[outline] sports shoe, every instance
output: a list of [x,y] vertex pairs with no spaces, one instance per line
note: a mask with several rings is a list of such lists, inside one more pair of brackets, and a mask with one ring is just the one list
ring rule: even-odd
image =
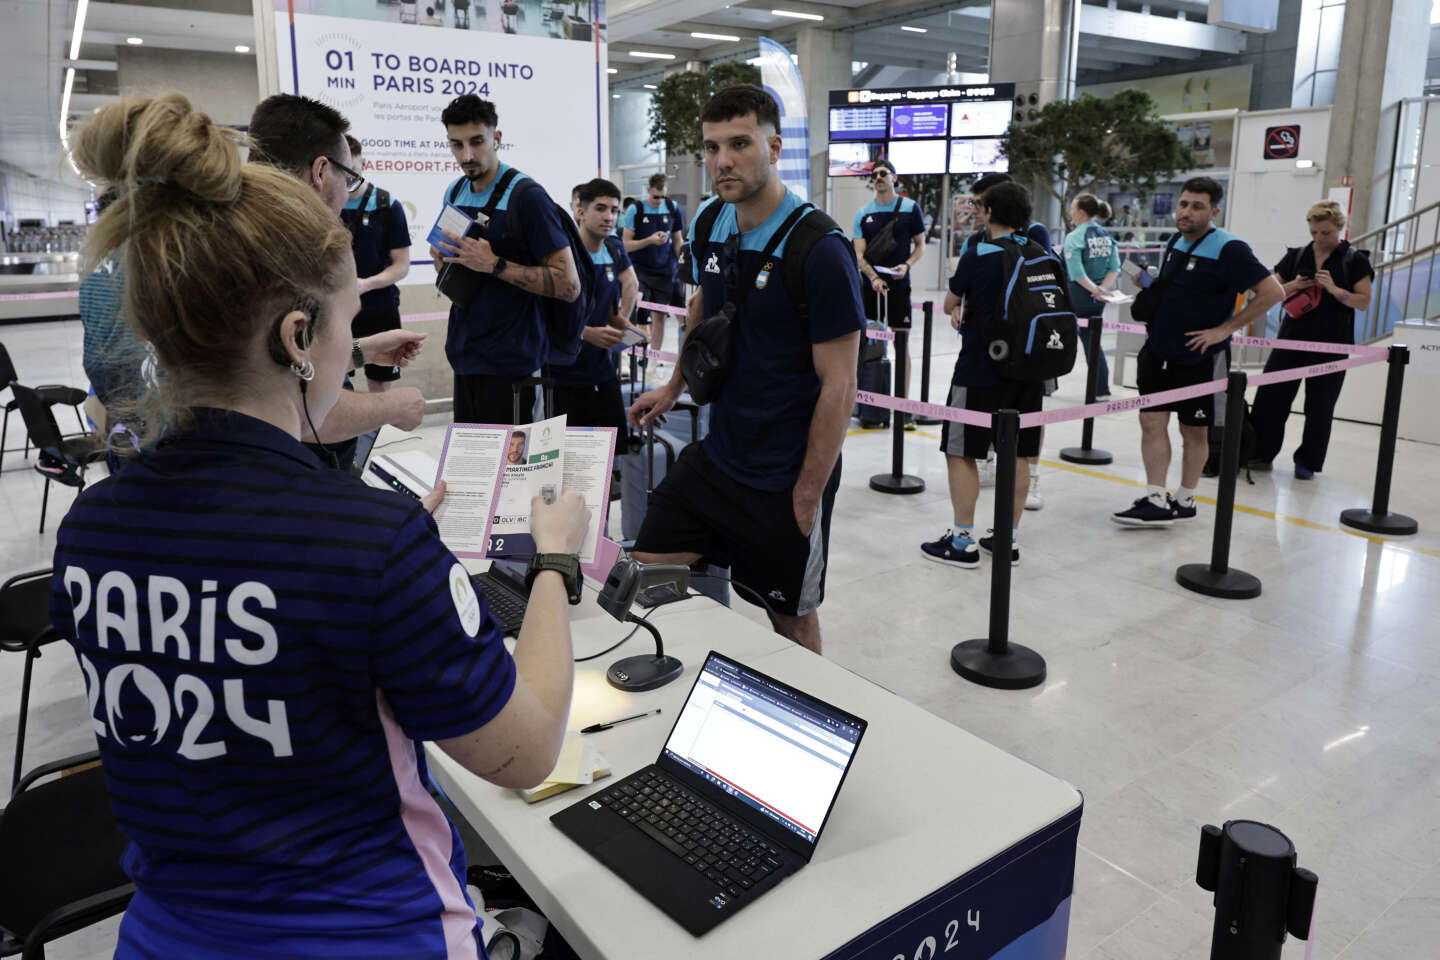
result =
[[967,538],[957,541],[951,530],[947,529],[936,541],[922,543],[921,549],[924,556],[934,561],[945,563],[964,569],[977,569],[979,564],[979,554],[974,540]]
[[1271,472],[1274,464],[1270,461],[1252,459],[1246,465],[1247,470],[1255,472]]
[[1189,499],[1188,505],[1167,494],[1167,501],[1172,518],[1178,521],[1194,520],[1197,515],[1196,503],[1193,497]]
[[914,432],[917,428],[911,414],[907,413],[904,413],[899,415],[902,416],[902,427],[905,432]]
[[1030,477],[1029,489],[1026,498],[1024,506],[1024,510],[1037,511],[1043,509],[1044,505],[1044,499],[1039,490],[1038,476],[1032,473]]
[[[987,529],[987,534],[978,541],[979,548],[989,555],[993,557],[994,537],[994,533],[993,529]],[[1011,566],[1018,566],[1020,562],[1020,553],[1018,544],[1012,539],[1011,550]]]
[[1141,527],[1170,527],[1176,518],[1171,508],[1169,497],[1163,506],[1147,495],[1135,500],[1129,509],[1112,514],[1112,520],[1121,525]]
[[995,479],[996,461],[994,455],[989,455],[987,459],[978,465],[979,483],[979,487],[993,487],[995,484]]
[[1294,475],[1296,479],[1305,480],[1313,480],[1315,471],[1297,461],[1295,464]]

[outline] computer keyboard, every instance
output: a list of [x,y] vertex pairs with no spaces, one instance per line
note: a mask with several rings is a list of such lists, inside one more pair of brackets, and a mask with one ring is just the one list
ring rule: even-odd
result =
[[660,772],[651,770],[630,778],[595,798],[626,819],[733,896],[771,884],[782,865],[780,850],[770,841]]
[[485,597],[490,611],[502,628],[505,636],[517,636],[524,620],[528,603],[528,596],[510,584],[508,580],[489,571],[472,576],[472,581],[479,592]]

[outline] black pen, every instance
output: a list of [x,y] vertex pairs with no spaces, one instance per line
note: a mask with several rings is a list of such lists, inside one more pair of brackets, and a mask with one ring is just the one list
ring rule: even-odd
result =
[[633,720],[659,714],[663,711],[659,708],[654,709],[654,710],[604,723],[599,723],[590,725],[583,728],[579,731],[582,735],[607,730],[619,724]]

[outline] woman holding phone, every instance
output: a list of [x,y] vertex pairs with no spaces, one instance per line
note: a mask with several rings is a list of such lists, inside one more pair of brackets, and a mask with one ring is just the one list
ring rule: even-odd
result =
[[[1324,200],[1311,206],[1306,217],[1312,242],[1302,247],[1288,249],[1273,271],[1285,288],[1279,338],[1354,344],[1355,311],[1369,308],[1374,273],[1367,256],[1340,237],[1347,218],[1337,203]],[[1324,467],[1336,404],[1345,378],[1345,371],[1305,378],[1304,428],[1301,443],[1293,453],[1295,478],[1309,480]],[[1286,421],[1302,381],[1296,380],[1259,387],[1252,410],[1256,431],[1256,450],[1250,469],[1269,470],[1283,444]],[[1297,368],[1336,359],[1334,354],[1275,349],[1266,363],[1265,372]]]

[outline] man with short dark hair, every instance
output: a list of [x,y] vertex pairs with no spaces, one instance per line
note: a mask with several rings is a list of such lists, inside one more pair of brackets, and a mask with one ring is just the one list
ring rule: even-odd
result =
[[363,177],[354,169],[345,135],[349,128],[349,121],[332,107],[307,97],[278,93],[261,102],[252,114],[248,133],[253,144],[250,161],[267,163],[285,170],[313,188],[338,216],[350,192],[363,182]]
[[[281,168],[310,186],[339,217],[350,190],[364,181],[351,167],[350,149],[345,137],[349,122],[331,107],[310,98],[279,93],[259,103],[252,115],[248,129],[253,146],[249,160]],[[311,448],[326,461],[332,457],[339,469],[349,469],[355,452],[354,438],[388,424],[407,430],[415,430],[423,420],[425,400],[418,389],[407,387],[381,393],[359,395],[351,389],[343,390],[335,406],[324,420],[323,437],[312,437],[308,424],[301,424],[302,435],[315,441]],[[419,352],[423,334],[394,330],[353,341],[353,359],[358,364],[404,366]]]
[[[1048,233],[1041,244],[1034,234],[1029,193],[1007,178],[987,188],[974,208],[977,220],[985,222],[985,238],[966,243],[943,304],[954,328],[963,334],[962,348],[955,365],[948,405],[985,413],[1014,408],[1023,414],[1042,410],[1044,382],[1006,379],[990,362],[987,348],[1004,309],[1006,294],[1002,240],[1020,245],[1021,250],[1048,249]],[[986,459],[993,442],[993,429],[948,421],[942,426],[941,450],[945,454],[953,523],[936,541],[921,543],[924,557],[962,569],[978,569],[981,551],[991,553],[994,531],[977,539],[972,534],[981,478],[975,461]],[[1038,456],[1041,439],[1039,426],[1020,430],[1016,466],[1013,526],[1018,529],[1029,484],[1029,458]],[[1011,564],[1019,564],[1018,531],[1012,534]]]
[[580,191],[587,185],[582,183],[576,185],[572,188],[570,202],[570,209],[575,221],[579,224],[581,217],[581,210]]
[[624,437],[626,424],[616,361],[624,331],[635,329],[628,321],[636,300],[638,281],[620,240],[611,233],[619,217],[620,189],[612,182],[598,177],[577,187],[580,235],[590,255],[594,281],[594,306],[583,330],[580,351],[573,365],[545,367],[545,376],[553,380],[554,415],[566,414],[568,425],[613,427]]
[[[684,241],[685,224],[683,215],[676,204],[666,196],[667,177],[662,172],[649,177],[646,199],[625,212],[621,225],[626,252],[630,255],[639,281],[641,300],[678,307],[685,304],[677,275],[678,256]],[[658,311],[647,311],[643,316],[650,318],[639,322],[651,324],[650,345],[657,350],[662,348],[667,315]]]
[[535,396],[534,387],[522,383],[540,370],[550,347],[541,311],[541,297],[575,302],[583,290],[561,216],[542,186],[498,159],[502,140],[495,105],[471,93],[453,99],[442,113],[451,152],[464,174],[446,189],[444,199],[473,218],[494,199],[494,210],[481,238],[450,237],[443,250],[430,249],[437,263],[458,263],[482,276],[478,294],[468,306],[451,305],[445,352],[454,372],[455,422],[506,424],[514,422],[515,390],[520,394],[520,423],[531,422]]
[[[1162,297],[1137,360],[1137,385],[1142,396],[1226,378],[1230,367],[1229,340],[1235,331],[1264,317],[1269,308],[1284,298],[1281,286],[1243,240],[1212,226],[1224,192],[1218,183],[1208,177],[1196,177],[1183,184],[1175,212],[1178,233],[1164,255],[1156,282],[1165,283]],[[1174,522],[1193,519],[1197,513],[1194,497],[1208,453],[1209,427],[1223,425],[1225,394],[1220,392],[1140,410],[1141,444],[1147,479],[1147,494],[1111,517],[1118,524],[1140,527],[1170,527]],[[1182,441],[1181,484],[1172,497],[1165,485],[1171,456],[1168,424],[1171,411],[1177,413]],[[1236,297],[1246,291],[1254,295],[1243,309],[1235,311]]]
[[[401,329],[399,281],[408,275],[410,264],[410,234],[403,206],[386,191],[363,181],[353,189],[341,213],[341,219],[351,231],[361,309],[351,322],[353,337],[362,338],[385,331]],[[368,391],[382,392],[400,378],[400,367],[366,363],[365,369]],[[362,146],[359,140],[346,133],[354,167],[363,171]]]
[[[783,261],[803,219],[816,216],[782,181],[777,168],[782,146],[778,105],[758,86],[736,85],[722,89],[707,102],[701,116],[706,165],[718,195],[691,221],[692,278],[700,288],[687,309],[691,337],[703,318],[716,316],[728,302],[735,309],[728,368],[712,402],[709,435],[686,448],[652,496],[633,553],[639,562],[695,562],[702,558],[731,567],[733,584],[746,600],[764,605],[776,631],[819,653],[821,639],[817,608],[823,600],[830,516],[839,482],[840,454],[854,399],[859,337],[864,323],[853,251],[839,226],[816,238],[809,219],[804,236],[813,243],[803,263],[803,302],[792,302]],[[668,384],[643,394],[630,408],[631,423],[640,428],[670,411],[686,384],[679,366]],[[711,223],[703,237],[697,223]]]

